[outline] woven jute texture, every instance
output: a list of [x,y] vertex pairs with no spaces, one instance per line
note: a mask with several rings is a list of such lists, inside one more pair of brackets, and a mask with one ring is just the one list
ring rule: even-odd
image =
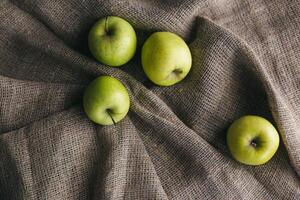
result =
[[[0,199],[8,200],[21,199],[81,200],[90,199],[178,199],[183,200],[192,199],[265,200],[300,199],[300,1],[294,0],[98,0],[0,0]],[[141,46],[147,37],[155,31],[171,31],[183,37],[191,49],[193,60],[193,66],[188,76],[182,82],[170,87],[158,87],[151,83],[143,73],[140,57]],[[281,142],[278,151],[268,164],[256,167],[243,165],[232,159],[226,146],[226,130],[234,120],[246,114],[260,115],[271,121],[280,132]],[[107,15],[117,15],[129,21],[136,30],[138,38],[138,49],[135,58],[120,69],[102,65],[91,56],[87,46],[87,33],[96,20]],[[114,76],[124,83],[130,95],[131,107],[127,117],[115,126],[100,126],[93,123],[87,118],[82,109],[82,93],[90,81],[103,74]]]

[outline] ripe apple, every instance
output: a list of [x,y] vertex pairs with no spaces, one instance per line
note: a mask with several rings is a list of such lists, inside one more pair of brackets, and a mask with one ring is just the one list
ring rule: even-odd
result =
[[137,39],[136,34],[132,26],[125,20],[119,17],[113,16],[108,16],[97,21],[91,29],[88,36],[88,42],[90,50],[94,57],[99,61],[104,64],[111,66],[120,66],[128,62],[134,55],[136,51]]
[[110,125],[116,123],[121,120],[125,117],[129,110],[130,104],[130,99],[127,91],[124,85],[120,81],[115,78],[108,76],[100,76],[91,82],[87,87],[84,93],[83,100],[84,111],[91,120],[98,124],[105,125]]
[[263,118],[258,116],[249,115],[240,118],[233,123],[229,128],[227,134],[227,144],[230,151],[233,157],[238,161],[244,164],[251,165],[260,165],[265,163],[271,159],[277,150],[279,145],[279,137],[278,133],[274,127],[270,122]]
[[155,32],[147,39],[142,48],[142,63],[143,69],[148,78],[153,82],[158,85],[163,86],[169,86],[174,84],[184,79],[190,70],[192,64],[192,60],[191,53],[189,48],[182,38],[175,34],[170,32]]

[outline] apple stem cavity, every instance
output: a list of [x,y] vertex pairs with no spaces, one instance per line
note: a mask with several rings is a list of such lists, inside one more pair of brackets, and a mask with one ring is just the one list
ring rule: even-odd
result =
[[174,77],[175,75],[175,77],[179,77],[183,71],[180,69],[175,69],[163,80],[167,80]]
[[107,109],[107,112],[113,122],[114,125],[116,125],[116,123],[111,114],[111,110],[109,109]]
[[182,71],[181,69],[176,69],[171,72],[178,76],[179,75],[183,72]]
[[256,137],[255,139],[251,140],[250,145],[255,148],[258,146],[258,142]]

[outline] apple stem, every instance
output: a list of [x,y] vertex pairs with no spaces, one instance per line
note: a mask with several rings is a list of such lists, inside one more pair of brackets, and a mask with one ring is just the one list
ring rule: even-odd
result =
[[110,112],[110,110],[107,110],[108,115],[109,115],[112,120],[114,125],[116,125],[116,123],[112,116]]
[[108,26],[108,17],[106,17],[105,20],[105,30],[106,34],[109,33]]

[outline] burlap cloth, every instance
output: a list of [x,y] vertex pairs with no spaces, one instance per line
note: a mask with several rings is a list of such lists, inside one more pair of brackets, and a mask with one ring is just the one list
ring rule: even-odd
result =
[[[0,199],[49,199],[53,200],[92,199],[249,199],[263,200],[276,199],[300,199],[299,175],[300,167],[300,2],[291,0],[254,0],[250,1],[238,0],[103,0],[22,0],[16,1],[0,0]],[[169,87],[158,87],[149,82],[143,73],[140,61],[140,48],[148,35],[157,30],[172,31],[182,36],[188,43],[193,56],[193,66],[187,78],[179,84]],[[226,129],[236,119],[245,114],[258,114],[272,121],[281,134],[280,148],[272,160],[263,166],[251,167],[240,164],[231,158],[226,145]],[[98,19],[107,15],[118,15],[128,20],[136,29],[139,41],[137,54],[133,60],[121,68],[111,68],[100,64],[93,59],[87,47],[87,34],[92,24]],[[131,108],[127,117],[115,126],[99,126],[90,122],[83,112],[81,99],[84,88],[91,80],[102,74],[108,74],[120,79],[126,86],[131,96]]]

